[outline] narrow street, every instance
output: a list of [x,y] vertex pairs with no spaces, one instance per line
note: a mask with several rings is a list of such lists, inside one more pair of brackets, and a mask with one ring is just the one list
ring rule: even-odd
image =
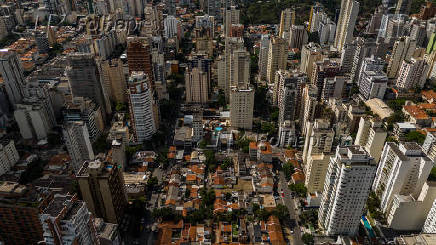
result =
[[303,245],[301,238],[302,235],[300,231],[300,227],[298,225],[298,216],[295,210],[295,206],[294,202],[291,197],[291,192],[288,187],[283,171],[280,171],[279,189],[283,189],[284,197],[282,197],[284,204],[288,209],[290,214],[291,225],[290,229],[294,231],[293,236],[293,240],[291,244],[299,245]]

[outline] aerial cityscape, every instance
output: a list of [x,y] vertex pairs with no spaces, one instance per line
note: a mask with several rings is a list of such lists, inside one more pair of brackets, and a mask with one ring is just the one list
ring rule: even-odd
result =
[[436,245],[436,0],[62,0],[0,1],[0,245],[361,245]]

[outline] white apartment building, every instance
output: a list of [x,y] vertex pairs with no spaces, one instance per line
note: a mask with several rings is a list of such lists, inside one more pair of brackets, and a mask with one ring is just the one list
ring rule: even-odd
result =
[[65,123],[63,130],[63,135],[67,149],[72,161],[72,167],[75,172],[79,170],[82,165],[84,161],[94,159],[94,154],[91,143],[87,127],[85,123],[81,121],[77,121],[73,122]]
[[324,188],[324,184],[326,177],[330,156],[332,156],[332,149],[335,132],[330,126],[328,121],[323,119],[316,119],[315,122],[309,122],[307,127],[305,144],[303,151],[303,161],[305,164],[305,185],[310,193],[318,192],[321,193]]
[[340,13],[337,25],[335,40],[335,46],[338,50],[342,50],[345,44],[352,41],[355,24],[358,14],[360,5],[358,1],[352,0],[342,0]]
[[23,70],[20,62],[18,58],[16,53],[11,51],[5,50],[0,50],[0,72],[2,76],[8,98],[11,104],[15,109],[15,104],[20,103],[23,98],[23,90],[25,81],[24,80]]
[[229,6],[224,10],[225,12],[225,18],[224,25],[225,35],[227,38],[230,34],[232,25],[236,24],[240,24],[240,10],[235,7],[237,6]]
[[259,52],[258,69],[259,67],[259,76],[261,80],[265,80],[267,75],[268,55],[269,51],[269,47],[270,39],[269,35],[265,34],[261,36],[261,38]]
[[381,200],[381,209],[384,213],[389,214],[393,203],[394,195],[411,195],[416,198],[419,194],[430,173],[433,166],[433,163],[422,150],[422,149],[417,143],[411,142],[397,144],[392,142],[387,142],[384,147],[379,164],[375,181],[372,188]]
[[296,134],[295,123],[294,121],[286,120],[281,124],[280,123],[278,134],[278,138],[279,146],[282,147],[286,147],[288,146],[295,147],[297,143],[298,139]]
[[303,162],[310,155],[315,154],[326,153],[331,152],[333,144],[334,136],[335,132],[330,126],[329,120],[324,119],[316,119],[313,123],[309,121],[310,125],[306,129],[306,136],[305,143],[303,151]]
[[362,96],[367,100],[375,98],[383,99],[387,88],[388,79],[385,73],[380,71],[364,71],[364,72],[360,74],[359,81],[359,91]]
[[243,86],[249,84],[250,80],[250,56],[249,52],[244,49],[238,49],[233,51],[230,57],[230,86]]
[[16,104],[16,109],[14,112],[14,117],[19,127],[21,136],[27,140],[33,139],[40,140],[46,139],[48,134],[52,127],[49,114],[48,113],[43,106],[37,103],[27,103],[25,104]]
[[295,19],[295,10],[291,9],[292,8],[288,8],[283,10],[282,9],[281,13],[279,29],[279,37],[282,37],[283,33],[288,31],[292,24],[293,25],[294,25]]
[[320,3],[316,2],[315,3],[311,8],[311,14],[309,18],[309,27],[308,29],[310,33],[317,32],[318,32],[319,28],[319,23],[324,15],[325,15],[324,10],[324,8]]
[[128,88],[129,107],[131,118],[131,123],[133,128],[135,140],[137,142],[142,142],[151,139],[152,135],[157,132],[157,124],[154,107],[156,102],[154,101],[149,83],[149,78],[142,72],[132,72],[128,82]]
[[20,157],[19,156],[17,151],[13,140],[3,140],[0,144],[0,176],[8,172],[18,161]]
[[78,200],[76,196],[56,194],[53,199],[49,204],[42,212],[40,219],[43,230],[43,235],[45,244],[50,245],[60,244],[64,245],[83,244],[97,244],[98,241],[95,235],[95,229],[93,220],[85,202]]
[[395,230],[400,231],[410,231],[421,230],[424,226],[427,218],[430,213],[433,203],[436,198],[436,183],[429,181],[424,184],[418,196],[407,195],[403,195],[395,194],[393,200],[392,207],[390,211],[387,215],[387,223],[389,227]]
[[424,86],[426,79],[426,75],[428,72],[429,66],[424,59],[420,58],[414,59],[416,58],[411,58],[411,60],[403,60],[396,83],[397,87],[404,90],[408,90],[416,87],[421,88]]
[[204,104],[208,102],[209,96],[209,77],[208,73],[203,71],[199,67],[195,67],[185,72],[185,79],[186,99],[186,103],[197,103]]
[[272,37],[270,41],[269,48],[268,56],[267,73],[267,81],[270,83],[274,83],[275,78],[275,74],[277,70],[284,69],[286,68],[287,54],[287,45],[284,39],[277,37]]
[[357,44],[356,40],[353,40],[352,42],[345,44],[341,52],[341,71],[344,73],[350,73],[352,70],[354,61],[354,57],[357,50]]
[[335,40],[336,27],[337,29],[336,23],[329,18],[328,18],[326,14],[325,14],[324,18],[320,21],[319,25],[318,32],[320,43],[321,44],[333,44]]
[[422,148],[424,152],[431,160],[435,161],[436,159],[436,132],[427,132],[426,138],[422,146]]
[[410,37],[402,37],[394,43],[394,44],[392,52],[387,69],[387,76],[390,78],[396,78],[400,69],[403,60],[411,60],[409,59],[413,57],[412,56],[416,49],[416,41],[411,39]]
[[335,156],[331,157],[327,173],[320,207],[318,215],[320,227],[322,227],[326,235],[347,235],[352,236],[357,234],[358,229],[365,205],[370,192],[371,185],[373,182],[376,170],[376,164],[373,158],[360,146],[348,146],[344,147],[337,147]]
[[385,140],[387,136],[387,133],[383,126],[383,122],[379,121],[374,118],[365,117],[361,117],[359,122],[359,126],[358,130],[354,144],[362,146],[374,159],[377,163],[379,161],[383,148]]
[[377,51],[377,44],[375,39],[374,38],[370,38],[356,37],[353,42],[355,42],[356,48],[354,53],[353,62],[350,73],[351,73],[351,77],[352,81],[357,83],[359,80],[361,73],[360,71],[365,58],[370,57],[376,53]]
[[[385,62],[384,60],[378,57],[374,57],[373,55],[370,57],[365,57],[362,62],[360,69],[360,74],[361,74],[366,71],[373,71],[377,72],[378,71],[382,72],[384,68]],[[358,80],[358,85],[360,84],[360,80]]]
[[324,78],[321,96],[322,101],[327,102],[330,98],[341,99],[343,95],[345,89],[345,85],[348,79],[344,76],[336,76],[334,77],[328,78]]
[[113,59],[111,60],[103,61],[101,65],[102,69],[104,89],[106,93],[111,100],[112,101],[122,103],[126,102],[127,100],[126,96],[127,84],[123,69],[123,62],[119,59]]
[[180,26],[179,28],[180,23],[176,18],[176,17],[169,15],[164,20],[164,36],[167,38],[179,37],[178,36]]
[[248,85],[245,87],[232,87],[230,93],[230,123],[232,127],[237,128],[248,129],[252,129],[253,114],[254,102],[254,89]]
[[317,99],[318,94],[318,90],[316,86],[312,85],[308,85],[304,87],[302,99],[303,103],[301,107],[301,114],[300,119],[302,116],[302,120],[300,120],[300,126],[303,130],[303,134],[306,135],[307,129],[308,128],[307,124],[315,119],[315,116],[316,110],[319,104],[318,97]]
[[225,42],[225,47],[224,54],[217,59],[218,77],[218,85],[220,89],[224,90],[227,100],[230,95],[231,79],[231,72],[232,66],[231,57],[234,51],[244,49],[244,42],[242,38],[236,37],[226,37]]
[[292,48],[297,48],[301,50],[301,49],[308,41],[308,34],[306,28],[302,25],[292,25],[289,30],[289,47]]
[[307,74],[310,82],[312,80],[313,66],[313,64],[317,61],[322,60],[323,57],[322,52],[321,46],[319,44],[311,42],[303,46],[301,53],[301,58],[300,71]]
[[423,227],[422,230],[423,234],[424,233],[436,234],[436,198],[432,204],[430,211],[429,211]]

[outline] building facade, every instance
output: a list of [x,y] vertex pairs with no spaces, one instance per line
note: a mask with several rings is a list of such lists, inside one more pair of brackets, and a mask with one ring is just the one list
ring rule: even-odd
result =
[[250,129],[252,128],[253,117],[254,99],[254,89],[248,85],[245,87],[232,87],[230,93],[230,122],[231,126],[235,128]]
[[376,164],[373,158],[360,146],[337,147],[335,156],[330,159],[320,207],[318,215],[319,219],[319,223],[327,235],[353,235],[357,234],[361,217],[364,211],[365,204],[369,195],[371,187],[376,171]]
[[96,217],[103,218],[106,222],[119,224],[122,220],[126,206],[128,205],[127,200],[122,173],[120,168],[110,162],[103,161],[99,159],[95,159],[91,161],[85,161],[79,171],[76,175],[83,198],[90,212],[96,216]]
[[130,77],[128,83],[128,90],[129,108],[131,117],[130,121],[133,129],[135,140],[137,142],[142,142],[150,139],[157,130],[158,126],[157,116],[155,110],[156,103],[153,97],[148,77],[144,72],[133,72]]
[[80,168],[84,161],[94,159],[94,154],[90,140],[89,134],[86,125],[83,121],[76,121],[74,122],[68,122],[64,125],[63,130],[63,135],[68,152],[71,158],[72,168],[76,173]]

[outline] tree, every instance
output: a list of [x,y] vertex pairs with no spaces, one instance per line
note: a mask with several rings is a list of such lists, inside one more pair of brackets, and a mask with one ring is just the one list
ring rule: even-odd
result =
[[317,228],[318,224],[318,211],[315,209],[310,209],[312,210],[303,211],[300,215],[299,217],[301,222],[305,225],[311,225]]
[[428,178],[429,181],[436,181],[436,167],[433,167],[430,174]]
[[21,173],[19,181],[20,184],[26,184],[30,183],[35,180],[43,176],[43,172],[44,166],[49,162],[38,159],[39,160],[32,161],[32,162],[28,164],[25,171]]
[[185,192],[185,198],[189,198],[191,193],[190,189],[187,188]]
[[222,164],[221,167],[224,170],[228,169],[229,167],[233,167],[233,160],[230,158],[228,157],[224,159]]
[[257,209],[254,213],[254,215],[257,220],[261,220],[265,221],[269,218],[270,214],[265,208],[261,208]]
[[105,153],[111,148],[111,144],[107,141],[107,134],[103,134],[99,136],[93,144],[93,149],[95,153]]
[[283,164],[283,170],[285,177],[287,180],[288,182],[291,178],[291,175],[295,173],[295,170],[293,164],[289,161]]
[[258,86],[255,90],[255,99],[256,103],[254,105],[254,116],[258,117],[261,116],[267,118],[269,117],[270,113],[270,105],[267,98],[268,88],[267,86]]
[[163,221],[177,221],[181,219],[181,217],[179,214],[175,213],[173,209],[168,207],[163,207],[165,208],[155,209],[152,212],[152,214],[153,218],[157,219],[158,218],[162,218]]
[[206,149],[207,145],[207,143],[204,139],[202,140],[198,143],[198,147],[201,149]]
[[169,163],[167,156],[168,151],[162,151],[164,152],[159,152],[157,156],[157,159],[156,160],[162,168],[166,169],[168,167]]
[[411,131],[405,135],[406,141],[407,142],[415,142],[421,145],[424,143],[426,136],[418,131]]
[[302,236],[302,240],[304,243],[305,244],[310,245],[314,244],[314,239],[312,235],[308,233],[304,233]]
[[266,133],[270,135],[274,134],[275,132],[275,125],[273,123],[269,122],[262,122],[261,127],[262,133]]
[[152,176],[154,177],[150,177],[147,181],[147,182],[146,186],[148,190],[155,190],[157,187],[159,183],[158,179],[156,178],[158,177]]
[[296,184],[291,184],[289,185],[289,189],[294,192],[296,192],[297,195],[301,197],[305,197],[307,193],[307,189],[304,185],[303,183],[298,183]]
[[309,32],[308,35],[309,33],[308,37],[309,35],[308,39],[308,42],[312,42],[319,43],[319,37],[318,32],[314,31],[316,32]]
[[218,99],[217,103],[218,107],[226,107],[227,105],[227,104],[224,91],[221,89],[220,88],[218,95]]
[[215,193],[213,189],[208,190],[207,188],[203,188],[198,192],[200,192],[201,200],[201,206],[206,207],[213,207],[213,205],[215,201]]
[[47,136],[47,140],[49,145],[53,146],[57,146],[62,144],[62,137],[57,134],[53,133],[49,133]]
[[381,202],[375,192],[371,192],[367,200],[366,205],[369,212],[373,218],[381,221],[384,220],[384,216],[382,211],[381,213],[380,206]]
[[274,210],[272,211],[272,215],[277,216],[282,222],[288,220],[289,218],[289,211],[287,207],[282,204],[278,204]]
[[236,141],[236,145],[238,149],[243,151],[244,153],[248,153],[249,151],[249,147],[250,141],[249,139],[244,137],[245,138],[241,138]]
[[118,102],[115,107],[115,111],[120,112],[125,112],[127,108],[126,104],[124,103]]
[[278,108],[274,108],[274,111],[271,113],[270,118],[271,121],[276,122],[278,121],[279,113],[279,112]]
[[232,198],[232,194],[230,192],[226,192],[225,195],[225,200],[231,200]]
[[132,158],[135,153],[143,149],[143,146],[141,145],[137,145],[135,146],[126,146],[125,150],[126,154],[127,161],[129,162]]
[[406,119],[405,118],[401,110],[399,111],[395,111],[391,116],[386,119],[386,121],[388,124],[387,130],[390,131],[392,131],[393,127],[393,124],[397,122],[402,122]]
[[205,164],[208,170],[210,171],[214,171],[216,167],[216,165],[215,152],[211,150],[206,150],[204,152],[206,159]]

